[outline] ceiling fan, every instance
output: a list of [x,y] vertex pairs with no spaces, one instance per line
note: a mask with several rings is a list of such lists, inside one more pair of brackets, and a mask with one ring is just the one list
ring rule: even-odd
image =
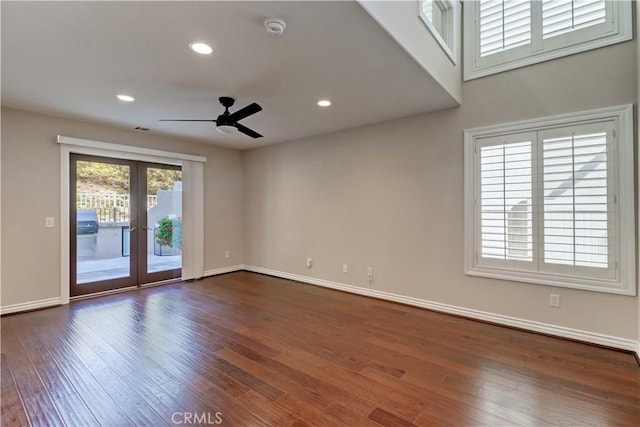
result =
[[225,109],[225,111],[215,119],[161,119],[160,121],[196,122],[216,122],[216,130],[224,134],[232,134],[238,132],[238,131],[253,138],[260,138],[262,135],[249,128],[237,122],[262,110],[262,107],[256,103],[253,103],[233,113],[229,113],[229,107],[233,106],[235,101],[234,98],[228,97],[220,97],[219,101]]

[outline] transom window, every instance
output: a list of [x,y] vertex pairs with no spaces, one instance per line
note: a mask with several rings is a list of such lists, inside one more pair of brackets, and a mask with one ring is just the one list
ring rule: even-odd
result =
[[421,0],[419,3],[419,16],[423,22],[432,34],[443,50],[454,64],[456,63],[456,35],[458,32],[459,12],[457,0]]
[[631,107],[627,106],[504,126],[466,131],[467,273],[471,274],[627,294],[635,293],[635,231],[633,204],[633,146],[631,134]]
[[465,3],[464,17],[465,27],[465,80],[532,64],[631,39],[632,35],[631,2],[624,0],[616,1],[602,0],[480,0]]

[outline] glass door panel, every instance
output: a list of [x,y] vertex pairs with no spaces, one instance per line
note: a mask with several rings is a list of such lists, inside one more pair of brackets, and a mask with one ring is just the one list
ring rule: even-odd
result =
[[180,277],[182,264],[182,170],[177,166],[150,164],[145,164],[140,168],[141,188],[145,189],[145,205],[141,212],[146,212],[146,217],[140,220],[145,226],[146,235],[140,243],[141,269],[141,283],[148,283]]
[[135,252],[136,242],[131,235],[135,230],[134,222],[135,212],[132,197],[135,201],[135,164],[131,162],[90,156],[71,155],[71,204],[70,208],[71,252],[71,295],[75,296],[136,285],[135,257],[131,258],[132,247]]

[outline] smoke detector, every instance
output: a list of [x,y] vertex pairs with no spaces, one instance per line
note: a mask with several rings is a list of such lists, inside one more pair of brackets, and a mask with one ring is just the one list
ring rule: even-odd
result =
[[283,19],[277,18],[267,18],[264,23],[264,27],[269,34],[277,37],[283,34],[286,27],[286,23]]

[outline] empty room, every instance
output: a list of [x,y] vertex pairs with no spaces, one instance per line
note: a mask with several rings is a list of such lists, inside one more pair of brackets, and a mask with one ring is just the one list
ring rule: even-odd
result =
[[164,426],[640,426],[640,300],[638,296],[638,134],[640,87],[639,7],[636,1],[580,0],[219,1],[1,1],[0,258],[1,426]]

